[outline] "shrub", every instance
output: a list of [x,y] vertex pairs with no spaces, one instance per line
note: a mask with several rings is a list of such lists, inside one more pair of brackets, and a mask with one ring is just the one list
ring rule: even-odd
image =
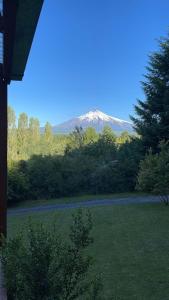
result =
[[163,142],[160,146],[160,152],[156,154],[153,154],[151,150],[148,155],[147,154],[145,158],[140,164],[140,170],[138,176],[138,180],[137,189],[155,194],[160,196],[161,200],[167,205],[169,204],[169,148],[168,143],[164,144]]
[[89,212],[83,213],[80,209],[73,217],[73,222],[70,229],[69,242],[64,242],[56,233],[56,228],[55,224],[48,231],[42,223],[34,225],[29,223],[26,237],[23,233],[10,240],[3,246],[1,258],[4,269],[9,300],[52,300],[95,299],[99,299],[99,291],[101,287],[100,281],[91,278],[90,271],[93,261],[91,257],[87,255],[85,250],[93,241],[90,235],[91,234],[92,224],[91,216]]
[[25,200],[29,198],[29,182],[28,178],[25,173],[20,170],[19,167],[20,166],[12,166],[8,172],[8,203],[11,205],[17,202]]

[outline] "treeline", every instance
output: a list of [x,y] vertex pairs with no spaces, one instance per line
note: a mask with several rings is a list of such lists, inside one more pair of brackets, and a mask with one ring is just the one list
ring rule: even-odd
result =
[[25,113],[21,113],[18,118],[18,121],[16,121],[16,115],[14,110],[10,107],[8,107],[8,161],[9,165],[15,161],[25,160],[29,159],[32,155],[37,154],[47,155],[51,154],[63,154],[66,145],[67,139],[67,135],[54,135],[52,132],[52,125],[48,122],[46,123],[43,134],[41,132],[39,119],[35,118],[28,118],[28,115]]
[[[56,153],[47,152],[47,148],[43,153],[44,148],[45,134],[39,136],[39,140],[43,141],[43,148],[39,147],[40,154],[35,153],[27,159],[21,159],[17,161],[11,160],[9,167],[8,196],[9,203],[29,199],[54,198],[64,196],[76,195],[90,193],[94,194],[101,193],[110,193],[122,191],[132,191],[136,183],[136,175],[138,171],[138,165],[142,155],[141,147],[139,139],[131,136],[126,132],[122,133],[120,137],[116,137],[111,128],[105,127],[102,133],[98,134],[93,128],[89,128],[84,131],[82,128],[76,128],[73,133],[65,137],[58,137],[51,135],[52,139],[50,145],[51,149],[56,149],[57,143],[62,142],[64,151],[60,154]],[[49,146],[49,139],[45,146]],[[31,155],[25,152],[25,156]]]

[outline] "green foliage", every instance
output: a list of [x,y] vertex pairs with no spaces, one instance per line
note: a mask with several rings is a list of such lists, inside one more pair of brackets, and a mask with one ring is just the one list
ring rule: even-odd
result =
[[132,136],[126,131],[124,131],[124,133],[123,131],[119,137],[117,137],[117,142],[116,140],[117,144],[119,144],[120,145],[126,143],[126,142],[130,142],[132,138]]
[[147,75],[145,75],[145,82],[142,83],[146,99],[145,101],[139,100],[137,105],[135,106],[135,110],[138,118],[132,117],[137,133],[141,136],[146,150],[147,150],[151,147],[154,152],[158,151],[158,146],[159,142],[163,140],[165,141],[169,140],[169,81],[169,35],[166,39],[162,39],[159,43],[159,51],[154,53],[149,56],[149,64],[147,68]]
[[138,173],[140,160],[143,159],[144,155],[144,149],[141,140],[137,138],[132,138],[127,142],[123,144],[121,144],[118,150],[118,164],[117,168],[118,170],[117,179],[117,183],[118,191],[122,192],[127,191],[133,191],[135,188],[136,183],[137,179],[137,175]]
[[81,127],[76,127],[74,131],[69,135],[69,140],[66,148],[65,153],[68,153],[75,149],[79,149],[83,147],[84,145],[85,138],[85,134],[83,128]]
[[27,153],[28,145],[28,117],[26,113],[21,113],[18,120],[18,125],[17,136],[18,146],[17,151],[19,159],[27,159],[28,157],[28,151]]
[[30,192],[29,191],[29,180],[26,174],[26,169],[24,172],[24,169],[22,167],[22,163],[25,164],[25,162],[20,161],[20,162],[16,164],[16,163],[11,166],[8,172],[8,204],[11,205],[16,203],[17,202],[29,199]]
[[16,120],[16,116],[14,111],[9,105],[8,110],[8,154],[9,162],[14,161],[17,159],[17,137]]
[[51,143],[53,138],[52,129],[52,127],[50,123],[48,121],[45,125],[44,138],[47,143]]
[[30,190],[32,197],[30,198],[35,199],[54,198],[62,195],[63,191],[62,165],[61,164],[62,160],[62,156],[61,158],[53,156],[41,156],[43,155],[35,156],[35,155],[31,157],[31,159],[26,163],[27,165],[27,175],[29,179],[31,189]]
[[[92,229],[93,223],[92,225],[92,220],[90,212],[88,210],[84,218],[83,213],[81,209],[80,208],[76,214],[73,214],[73,221],[71,226],[71,230],[70,237],[71,241],[74,245],[76,247],[76,251],[80,251],[80,250],[89,246],[93,241],[93,240],[90,235],[90,233]],[[82,220],[85,219],[85,221]]]
[[95,299],[99,299],[99,293],[101,286],[101,282],[90,276],[90,271],[93,261],[91,257],[85,251],[93,241],[91,237],[92,222],[90,212],[85,213],[80,210],[73,217],[73,221],[70,229],[69,242],[63,241],[56,233],[56,227],[54,223],[47,231],[45,226],[39,223],[35,225],[29,223],[26,233],[23,232],[4,244],[1,255],[1,259],[3,264],[9,300],[52,300]]
[[104,158],[105,161],[111,161],[115,159],[116,159],[116,144],[115,146],[116,137],[114,133],[110,127],[109,126],[105,126],[103,129],[103,132],[100,134],[97,145],[97,155]]
[[103,164],[103,162],[97,165],[91,176],[91,181],[93,189],[93,192],[96,194],[112,193],[117,191],[118,190],[117,179],[117,173],[116,169],[118,165],[118,161],[115,160],[108,163],[104,162]]
[[28,160],[24,162],[25,166],[24,171],[19,162],[9,167],[9,187],[8,192],[10,202],[21,201],[27,199],[46,199],[83,194],[123,192],[133,191],[136,183],[137,173],[140,160],[142,156],[140,141],[136,139],[126,143],[117,148],[113,141],[107,143],[105,137],[101,135],[100,136],[97,142],[90,143],[82,147],[71,150],[63,156],[64,155],[34,155]]
[[166,144],[162,143],[160,146],[160,152],[156,154],[153,154],[152,151],[149,151],[149,155],[148,153],[145,158],[140,164],[140,170],[138,176],[138,182],[137,189],[141,190],[142,191],[150,192],[154,194],[159,195],[164,203],[167,204],[169,203],[169,148],[168,143]]
[[40,140],[40,124],[38,119],[36,118],[30,118],[29,123],[29,154],[35,153],[34,154],[38,153],[38,147]]
[[29,159],[32,155],[63,155],[65,151],[66,146],[68,142],[69,136],[65,135],[53,135],[52,130],[51,124],[47,122],[45,126],[44,133],[40,133],[40,124],[38,118],[28,118],[27,114],[23,113],[20,114],[18,120],[18,127],[16,123],[16,118],[14,110],[10,107],[8,107],[8,165],[11,167],[13,164],[13,162]]
[[93,127],[89,127],[85,130],[84,135],[84,142],[85,144],[89,144],[92,143],[97,142],[98,138],[98,135],[96,131]]

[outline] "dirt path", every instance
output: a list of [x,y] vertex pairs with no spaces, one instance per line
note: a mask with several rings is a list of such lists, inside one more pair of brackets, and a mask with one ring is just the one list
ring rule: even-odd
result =
[[91,200],[74,203],[56,204],[50,205],[46,205],[28,208],[14,208],[8,209],[8,216],[13,215],[28,214],[34,212],[40,212],[54,210],[62,210],[83,207],[107,206],[114,205],[122,205],[133,204],[152,203],[156,203],[160,202],[159,198],[154,196],[147,196],[145,197],[138,196],[134,197],[123,198],[113,199],[109,199],[95,200]]

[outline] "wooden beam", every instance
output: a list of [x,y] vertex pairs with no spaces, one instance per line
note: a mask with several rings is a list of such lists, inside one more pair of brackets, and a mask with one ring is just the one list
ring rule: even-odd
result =
[[4,43],[4,54],[3,71],[3,75],[8,84],[9,84],[11,79],[10,77],[13,60],[14,44],[15,40],[16,22],[16,17],[18,4],[18,0],[3,0],[3,15]]
[[7,226],[7,83],[4,79],[2,73],[2,65],[0,65],[0,234],[3,234],[6,238]]

